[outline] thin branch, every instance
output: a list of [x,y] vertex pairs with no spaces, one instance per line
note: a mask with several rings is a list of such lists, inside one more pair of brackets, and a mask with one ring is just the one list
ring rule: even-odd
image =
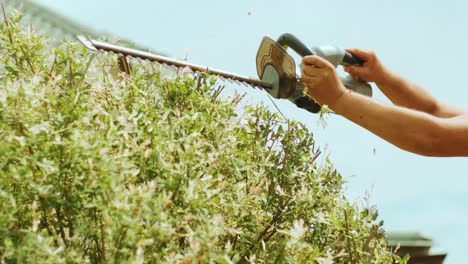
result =
[[[4,21],[4,22],[6,25],[7,29],[6,31],[11,44],[12,45],[14,45],[14,43],[12,35],[10,29],[10,25],[5,9],[3,2],[2,0],[1,5],[3,13]],[[14,59],[17,66],[19,67],[19,63],[16,57],[17,56],[12,56]]]
[[60,209],[60,207],[56,207],[58,208],[55,208],[56,215],[58,222],[59,228],[59,232],[63,241],[66,246],[68,246],[68,242],[64,229],[63,218]]

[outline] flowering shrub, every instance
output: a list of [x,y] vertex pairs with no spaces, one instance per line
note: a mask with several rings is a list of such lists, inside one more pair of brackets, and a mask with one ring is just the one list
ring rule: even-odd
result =
[[117,58],[108,54],[91,55],[78,44],[65,44],[51,50],[44,38],[21,26],[20,16],[14,15],[1,24],[0,35],[0,260],[7,263],[98,263],[102,262],[167,263],[392,263],[393,256],[387,249],[381,222],[376,224],[377,212],[371,208],[360,209],[346,200],[342,192],[343,179],[330,165],[318,166],[315,161],[320,152],[315,148],[312,134],[302,124],[282,118],[260,107],[251,107],[242,111],[235,110],[241,96],[221,100],[212,78],[184,76],[166,79],[154,65],[141,62],[134,67],[130,76],[117,76],[112,72]]

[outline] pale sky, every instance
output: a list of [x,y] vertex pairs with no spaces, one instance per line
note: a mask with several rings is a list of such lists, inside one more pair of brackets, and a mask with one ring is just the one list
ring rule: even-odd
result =
[[[60,0],[38,0],[59,12],[95,29],[107,31],[176,58],[187,58],[191,62],[255,77],[255,54],[262,36],[276,37],[285,32],[293,33],[310,46],[331,45],[371,49],[375,51],[387,67],[424,87],[443,102],[468,107],[468,87],[465,64],[468,60],[468,1],[459,0],[431,1],[413,1],[403,0],[381,1],[374,0],[354,1],[327,0],[321,1],[283,1],[261,0],[214,1],[202,0],[197,1],[101,0],[64,1]],[[352,199],[362,199],[366,190],[371,192],[372,202],[379,210],[387,230],[421,231],[433,237],[440,249],[449,252],[448,264],[461,263],[465,260],[468,242],[468,158],[445,159],[420,157],[400,150],[341,117],[331,116],[325,129],[317,125],[316,116],[298,109],[286,102],[279,102],[280,109],[288,116],[305,123],[315,135],[319,143],[330,155],[330,159],[347,180],[347,195]],[[249,102],[268,102],[263,92],[249,92]],[[381,93],[374,89],[375,99],[388,102]]]

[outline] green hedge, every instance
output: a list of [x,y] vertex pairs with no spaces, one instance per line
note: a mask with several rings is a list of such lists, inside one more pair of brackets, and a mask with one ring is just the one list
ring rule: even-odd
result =
[[390,263],[394,257],[387,249],[381,222],[376,224],[377,212],[371,208],[359,208],[346,200],[342,192],[343,179],[330,165],[318,166],[315,161],[319,153],[315,148],[312,133],[299,123],[285,119],[260,107],[239,108],[240,96],[220,99],[212,77],[163,76],[155,66],[142,62],[136,64],[130,77],[124,77],[113,74],[116,57],[108,54],[91,55],[80,45],[73,43],[51,48],[44,37],[36,35],[19,23],[21,17],[14,14],[1,24],[0,35],[0,262],[11,263],[271,263]]

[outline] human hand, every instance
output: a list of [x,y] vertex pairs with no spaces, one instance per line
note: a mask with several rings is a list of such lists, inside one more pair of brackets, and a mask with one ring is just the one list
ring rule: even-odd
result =
[[342,83],[334,66],[326,60],[316,55],[304,57],[302,61],[303,65],[302,78],[307,94],[312,97],[315,101],[321,105],[327,105],[332,108],[334,104],[345,92],[345,88]]
[[384,82],[388,79],[389,73],[387,69],[385,68],[376,55],[375,52],[367,50],[350,49],[345,50],[365,62],[362,66],[345,66],[344,69],[347,72],[355,79],[363,80],[369,82],[374,82],[378,84]]

